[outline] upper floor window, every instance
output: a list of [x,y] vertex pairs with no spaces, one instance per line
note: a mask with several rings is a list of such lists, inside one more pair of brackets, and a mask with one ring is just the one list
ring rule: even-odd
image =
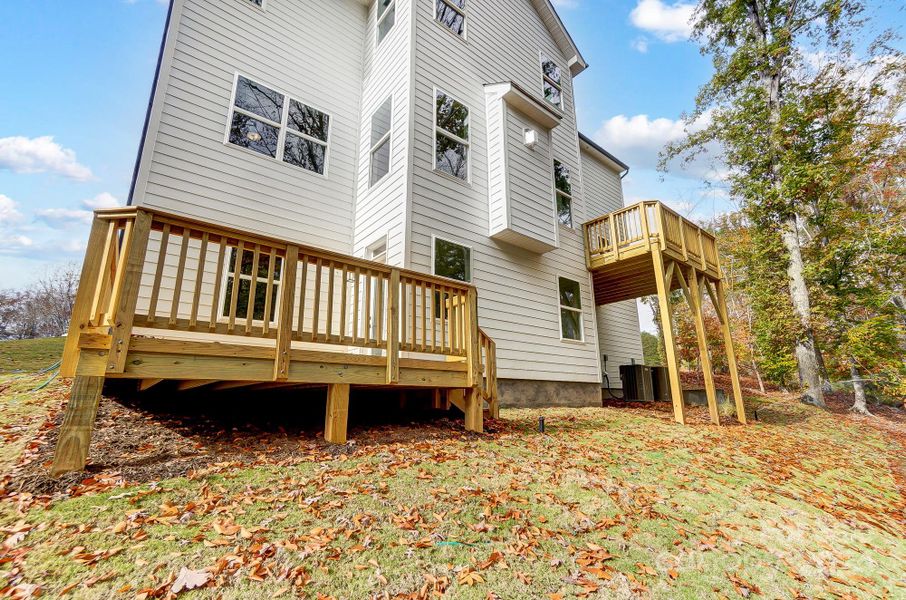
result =
[[370,177],[370,185],[373,185],[382,179],[390,170],[391,142],[392,98],[388,98],[377,110],[372,116],[371,121]]
[[557,160],[554,160],[554,178],[556,193],[556,206],[558,221],[560,224],[569,227],[573,227],[572,204],[572,192],[570,178],[570,169]]
[[436,6],[436,20],[455,34],[462,37],[465,33],[466,23],[466,0],[435,0]]
[[396,0],[377,0],[377,44],[380,44],[395,24]]
[[558,278],[561,329],[561,338],[579,341],[583,340],[583,334],[580,283],[563,277]]
[[264,8],[264,4],[265,0],[248,0],[248,1],[257,6],[261,8]]
[[325,174],[327,156],[330,118],[327,114],[240,75],[236,80],[235,91],[230,113],[227,141],[232,144],[320,174]]
[[440,90],[435,90],[435,169],[457,178],[467,181],[469,177],[468,169],[469,149],[469,109],[464,105]]
[[562,109],[562,72],[559,66],[546,56],[542,54],[541,57],[543,80],[543,94],[546,101],[555,106]]

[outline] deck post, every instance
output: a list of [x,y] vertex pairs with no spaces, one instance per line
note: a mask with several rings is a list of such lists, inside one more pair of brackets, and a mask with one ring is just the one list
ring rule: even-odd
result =
[[86,464],[91,435],[105,378],[101,376],[76,376],[73,381],[70,397],[65,409],[64,418],[59,434],[51,473],[53,477],[69,472],[82,470]]
[[693,314],[699,348],[700,360],[705,386],[710,418],[715,425],[719,425],[720,421],[711,361],[708,350],[707,335],[705,328],[703,309],[703,299],[701,287],[699,283],[699,274],[691,267],[688,280],[690,291],[689,298],[692,302],[690,308]]
[[465,424],[465,430],[477,433],[483,433],[483,403],[480,391],[478,387],[472,387],[465,390],[464,402]]
[[293,316],[296,280],[299,252],[299,247],[294,245],[288,245],[285,252],[283,273],[281,280],[281,294],[276,347],[276,358],[274,368],[274,381],[287,381],[289,373],[291,345],[293,334]]
[[61,377],[71,377],[75,376],[79,355],[79,342],[80,334],[88,328],[92,315],[92,296],[102,273],[98,266],[104,252],[104,243],[110,223],[95,216],[93,220],[72,313],[64,348],[60,373]]
[[[387,344],[386,351],[387,367],[386,380],[387,384],[398,384],[400,379],[399,362],[400,330],[399,316],[400,312],[400,269],[393,268],[389,277],[388,295],[387,324]],[[377,319],[381,319],[381,315],[376,315]]]
[[151,213],[141,210],[137,210],[130,234],[128,227],[123,239],[123,244],[114,292],[115,303],[111,302],[115,312],[109,316],[113,319],[111,346],[108,358],[106,372],[111,373],[120,373],[124,371],[133,325],[152,221]]
[[347,430],[350,384],[330,384],[327,388],[327,400],[324,435],[326,441],[336,444],[345,444],[347,440]]
[[734,346],[729,323],[729,315],[727,309],[723,280],[717,280],[715,283],[718,305],[716,308],[720,317],[728,363],[733,390],[737,419],[739,423],[743,424],[747,423],[745,408],[740,385]]
[[681,382],[679,372],[679,365],[673,328],[672,309],[669,302],[670,288],[670,281],[666,279],[664,260],[662,253],[659,249],[653,247],[652,254],[660,311],[661,329],[663,333],[668,371],[671,387],[671,393],[675,420],[681,424],[685,424],[684,403]]

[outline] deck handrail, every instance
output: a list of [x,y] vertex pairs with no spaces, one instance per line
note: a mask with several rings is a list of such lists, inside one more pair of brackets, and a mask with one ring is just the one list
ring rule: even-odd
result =
[[704,270],[711,270],[719,273],[719,260],[715,237],[693,222],[688,220],[658,201],[643,201],[588,221],[583,226],[589,269],[595,257],[618,260],[621,253],[636,247],[658,244],[662,250],[671,250],[682,255],[685,259],[697,264]]
[[387,360],[387,384],[398,383],[400,353],[427,354],[468,363],[469,384],[496,395],[496,362],[493,341],[479,330],[477,320],[477,290],[467,283],[374,262],[273,237],[263,236],[143,207],[96,210],[64,354],[63,376],[75,375],[81,333],[100,333],[112,336],[106,373],[123,373],[133,329],[178,331],[184,334],[216,334],[265,340],[275,348],[274,381],[287,380],[292,342],[384,352]]

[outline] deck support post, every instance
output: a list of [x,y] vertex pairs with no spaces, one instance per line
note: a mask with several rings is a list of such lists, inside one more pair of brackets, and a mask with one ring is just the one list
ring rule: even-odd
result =
[[743,424],[747,423],[744,404],[739,379],[738,370],[732,336],[729,323],[729,317],[727,309],[723,280],[717,280],[715,284],[717,300],[717,304],[716,308],[721,322],[721,326],[724,337],[725,347],[733,390],[737,419],[739,423]]
[[689,294],[688,298],[691,302],[690,307],[693,314],[697,337],[700,356],[700,360],[705,386],[710,418],[713,424],[719,425],[720,421],[711,361],[708,350],[707,334],[705,328],[703,309],[703,299],[701,286],[699,282],[699,274],[692,268],[688,279],[689,287]]
[[68,472],[83,470],[87,460],[91,435],[105,378],[101,376],[76,376],[73,381],[69,401],[66,406],[62,425],[60,430],[50,475],[55,477]]
[[483,402],[480,391],[478,387],[472,387],[465,390],[464,402],[465,424],[465,430],[477,433],[483,433]]
[[350,384],[330,384],[327,388],[327,401],[324,436],[326,441],[336,444],[345,444],[347,440],[347,430]]
[[[659,303],[661,327],[664,338],[667,365],[668,369],[674,413],[674,419],[681,424],[685,424],[684,403],[679,370],[679,365],[673,328],[672,310],[669,300],[671,282],[666,277],[664,260],[661,249],[653,248],[652,256]],[[673,276],[673,268],[669,273]]]
[[291,346],[293,334],[293,316],[297,269],[299,258],[299,247],[295,245],[288,245],[285,252],[283,274],[281,284],[281,300],[277,333],[277,340],[275,350],[276,354],[273,379],[279,382],[286,381],[289,375]]

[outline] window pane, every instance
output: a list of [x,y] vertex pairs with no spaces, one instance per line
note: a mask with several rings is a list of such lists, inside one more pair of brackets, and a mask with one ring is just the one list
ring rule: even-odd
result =
[[[464,32],[464,28],[465,19],[464,15],[459,12],[443,0],[436,0],[436,19],[456,34],[461,36]],[[450,0],[451,4],[464,8],[465,4],[465,0]]]
[[234,105],[238,107],[275,122],[280,123],[282,119],[284,96],[264,86],[260,85],[240,76],[238,81]]
[[386,11],[388,6],[394,1],[392,0],[377,0],[377,15],[379,20],[383,16]]
[[559,107],[561,104],[562,97],[560,90],[545,80],[544,85],[544,96],[546,100],[550,103]]
[[467,107],[448,96],[442,92],[437,91],[436,96],[436,120],[439,127],[463,139],[468,139],[469,131],[469,112]]
[[559,85],[561,84],[561,70],[555,63],[548,58],[544,57],[542,61],[542,66],[544,75]]
[[435,247],[434,270],[435,274],[441,276],[464,281],[471,281],[470,249],[460,245],[437,238],[435,238]]
[[389,97],[375,112],[372,116],[371,121],[371,146],[373,147],[390,131],[392,115],[392,101]]
[[554,169],[555,185],[556,189],[568,195],[572,195],[570,179],[570,169],[564,165],[559,161],[554,160]]
[[283,161],[320,174],[324,173],[326,150],[326,146],[318,143],[287,132],[284,147],[284,154]]
[[230,143],[276,158],[278,143],[279,129],[243,114],[234,113],[231,125],[229,139]]
[[[250,279],[240,279],[237,300],[236,319],[245,319],[247,313],[251,284]],[[259,321],[263,320],[267,293],[267,283],[259,281],[256,285],[252,318]],[[228,278],[226,285],[223,312],[223,316],[228,317],[231,298],[232,298],[233,280]],[[270,317],[271,323],[275,319],[279,285],[273,285],[272,290]]]
[[371,178],[370,182],[372,185],[379,181],[389,172],[390,166],[390,152],[391,148],[390,139],[388,138],[378,147],[372,152],[371,161]]
[[289,108],[288,125],[290,128],[320,140],[326,142],[328,137],[329,123],[329,119],[328,115],[295,100],[291,100]]
[[582,340],[581,323],[581,318],[580,313],[565,308],[561,308],[561,331],[563,339]]
[[468,180],[468,148],[463,144],[455,141],[438,132],[437,135],[435,163],[437,169],[463,180]]
[[388,10],[386,15],[383,14],[386,9],[386,7],[390,2],[390,0],[379,0],[379,14],[383,16],[383,20],[379,15],[378,35],[377,40],[379,44],[395,24],[395,5]]
[[562,277],[559,280],[560,302],[561,306],[566,306],[577,309],[581,309],[580,292],[580,287],[579,283]]
[[559,193],[557,195],[557,210],[559,223],[566,226],[572,227],[572,223],[571,202],[570,198]]

